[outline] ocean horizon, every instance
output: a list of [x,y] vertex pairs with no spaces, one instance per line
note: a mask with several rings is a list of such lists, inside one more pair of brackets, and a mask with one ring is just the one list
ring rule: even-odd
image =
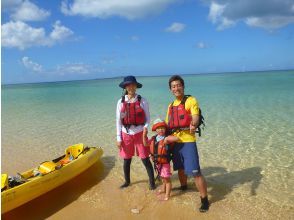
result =
[[241,71],[217,72],[213,72],[201,73],[203,72],[197,73],[183,73],[185,74],[177,73],[171,74],[151,75],[137,75],[134,73],[127,74],[118,76],[108,77],[95,78],[83,79],[63,80],[65,81],[60,80],[56,81],[47,81],[33,82],[29,82],[9,83],[2,83],[1,81],[1,86],[8,86],[15,85],[30,84],[49,83],[62,83],[78,81],[90,81],[94,80],[113,79],[118,79],[128,75],[133,75],[137,77],[155,77],[170,76],[175,75],[177,74],[182,76],[197,75],[209,75],[228,74],[244,74],[261,73],[278,72],[282,71],[283,72],[294,71],[294,69],[273,69],[269,70],[257,70],[245,71]]

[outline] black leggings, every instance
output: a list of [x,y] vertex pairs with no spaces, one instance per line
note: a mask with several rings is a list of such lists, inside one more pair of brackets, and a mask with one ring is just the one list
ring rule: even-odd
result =
[[153,167],[151,163],[149,158],[148,157],[144,159],[141,159],[147,171],[147,172],[149,179],[149,183],[150,185],[154,185],[155,184],[154,175]]
[[124,163],[123,166],[125,181],[126,183],[130,183],[130,166],[132,159],[124,159]]
[[[154,174],[153,167],[149,159],[150,158],[144,158],[146,159],[141,159],[146,169],[149,178],[149,182],[152,186],[154,183]],[[123,166],[125,181],[126,183],[130,183],[130,167],[132,159],[132,158],[128,159],[124,159],[124,163]]]

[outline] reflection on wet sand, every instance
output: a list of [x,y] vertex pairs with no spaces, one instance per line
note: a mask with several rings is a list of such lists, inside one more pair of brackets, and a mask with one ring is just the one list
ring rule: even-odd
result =
[[211,197],[211,201],[214,202],[219,201],[225,198],[225,196],[232,192],[234,188],[238,187],[239,185],[247,183],[251,183],[251,188],[250,195],[252,196],[256,195],[256,191],[261,182],[262,177],[261,172],[261,167],[255,167],[244,169],[244,170],[228,172],[226,168],[220,167],[208,167],[203,169],[203,173],[204,173],[209,183],[209,193]]
[[[251,187],[250,194],[252,196],[256,195],[256,190],[260,184],[262,178],[261,171],[261,167],[255,167],[244,169],[244,170],[228,172],[226,168],[222,167],[205,167],[202,172],[206,179],[208,183],[208,190],[209,196],[211,203],[219,201],[224,199],[228,194],[232,192],[234,188],[246,183],[251,183]],[[179,187],[176,187],[172,190],[174,191],[173,196],[181,195],[187,192],[192,192],[196,190],[194,183],[190,179],[189,184],[189,188],[185,191],[179,190]],[[175,172],[173,175],[173,182],[177,182],[177,175]],[[177,183],[176,186],[180,183]]]

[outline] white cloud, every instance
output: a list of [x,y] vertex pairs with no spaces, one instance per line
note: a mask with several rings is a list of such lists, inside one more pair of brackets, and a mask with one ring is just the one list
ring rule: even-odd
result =
[[135,35],[131,37],[131,40],[134,41],[138,41],[139,39],[139,37]]
[[214,2],[212,2],[210,6],[209,17],[209,18],[213,23],[217,23],[221,17],[226,7],[226,5],[221,5]]
[[6,23],[1,26],[2,32],[2,46],[11,48],[15,47],[21,50],[31,47],[36,46],[51,46],[68,38],[68,37],[74,33],[69,29],[61,25],[61,24],[58,20],[53,26],[53,31],[47,37],[44,28],[36,28],[32,27],[25,23],[21,21],[11,21]]
[[82,63],[77,63],[73,64],[69,64],[61,66],[58,66],[56,70],[58,72],[62,74],[69,74],[67,73],[74,74],[78,73],[81,74],[85,74],[89,73],[89,66]]
[[208,17],[211,22],[217,25],[217,29],[221,30],[232,27],[238,22],[243,21],[249,26],[258,27],[270,30],[280,28],[289,24],[294,23],[294,4],[293,0],[245,0],[202,0],[208,3],[209,7],[209,13]]
[[9,10],[14,9],[14,8],[19,6],[20,4],[21,6],[22,0],[2,0],[1,3],[2,10]]
[[2,28],[2,46],[7,47],[16,47],[23,50],[23,49],[36,45],[41,45],[43,46],[47,44],[46,42],[45,31],[43,28],[34,28],[30,26],[23,22],[19,21],[15,22],[11,21],[10,22],[3,24],[1,28]]
[[61,41],[67,38],[73,34],[73,31],[72,31],[68,28],[64,26],[62,26],[60,21],[56,21],[54,25],[53,26],[54,29],[53,30],[50,34],[50,38],[54,41]]
[[208,45],[206,43],[202,42],[198,42],[197,45],[197,46],[199,49],[203,49],[208,48]]
[[23,65],[28,69],[33,71],[36,72],[42,72],[43,70],[43,69],[42,65],[38,64],[39,63],[34,62],[27,57],[23,57],[22,60]]
[[100,72],[104,72],[104,69],[97,66],[90,65],[82,63],[68,63],[68,64],[57,66],[57,67],[53,72],[53,73],[61,75],[66,75],[71,74],[75,75],[80,74],[88,74]]
[[97,1],[89,0],[73,0],[73,3],[69,4],[67,0],[63,0],[61,6],[61,10],[64,14],[73,16],[75,15],[79,15],[87,17],[91,17],[106,18],[113,16],[117,16],[124,17],[131,20],[144,17],[148,15],[159,13],[171,4],[180,0],[118,0],[95,0]]
[[107,65],[112,64],[118,62],[118,63],[126,59],[127,57],[127,55],[119,54],[115,52],[112,53],[107,55],[105,55],[100,57],[100,63],[103,65]]
[[168,27],[165,29],[165,31],[170,32],[180,32],[184,30],[186,26],[186,25],[182,23],[175,22],[173,23]]
[[222,5],[214,2],[212,2],[210,6],[209,16],[208,14],[208,16],[211,21],[215,24],[219,24],[217,29],[220,30],[222,30],[230,27],[234,25],[235,23],[235,22],[223,16],[223,14],[227,6],[227,4]]
[[53,69],[49,70],[43,69],[43,66],[31,60],[29,57],[26,56],[21,59],[21,61],[25,68],[29,70],[34,72],[41,73],[44,75],[84,75],[101,72],[105,72],[103,68],[98,66],[86,64],[81,62],[82,63],[68,63],[63,65],[59,65],[57,66]]
[[14,5],[17,7],[14,7],[13,12],[11,16],[12,19],[18,21],[40,21],[46,19],[50,14],[50,12],[43,9],[41,9],[36,5],[32,3],[29,1],[26,0],[22,2],[18,5]]
[[285,16],[276,16],[272,17],[268,16],[269,17],[258,18],[260,17],[251,17],[246,19],[245,22],[246,24],[250,26],[259,27],[271,30],[274,29],[281,28],[279,27],[285,26],[290,23],[294,23],[294,16],[290,18]]
[[114,59],[108,58],[103,58],[101,62],[103,64],[110,64],[114,63]]

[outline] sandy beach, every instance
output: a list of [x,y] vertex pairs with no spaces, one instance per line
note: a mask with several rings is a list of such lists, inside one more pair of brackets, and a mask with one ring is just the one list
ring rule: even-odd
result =
[[[119,189],[119,186],[123,180],[121,169],[121,162],[116,162],[114,157],[105,155],[101,161],[90,168],[85,172],[63,185],[28,203],[12,211],[2,215],[2,219],[109,219],[205,219],[209,220],[224,219],[293,219],[294,215],[293,207],[287,206],[278,209],[274,203],[265,200],[254,194],[255,189],[258,185],[260,180],[254,180],[250,182],[242,177],[242,172],[228,173],[225,174],[223,168],[219,167],[204,167],[203,171],[206,175],[211,206],[208,213],[202,213],[198,212],[199,200],[199,195],[191,179],[189,181],[189,188],[185,193],[178,190],[173,190],[170,200],[166,202],[158,201],[154,191],[149,191],[147,178],[144,175],[136,176],[133,171],[131,186],[123,190]],[[229,184],[219,184],[214,181],[215,178],[225,178],[230,177],[237,179]],[[174,173],[172,181],[174,187],[178,187],[177,175]],[[241,188],[247,188],[248,192],[244,195],[239,192]],[[258,170],[251,169],[243,172],[257,172]],[[139,210],[138,214],[133,213],[132,209]],[[134,159],[134,163],[139,163],[139,159]],[[236,199],[233,195],[239,195]],[[159,181],[156,186],[160,186]]]

